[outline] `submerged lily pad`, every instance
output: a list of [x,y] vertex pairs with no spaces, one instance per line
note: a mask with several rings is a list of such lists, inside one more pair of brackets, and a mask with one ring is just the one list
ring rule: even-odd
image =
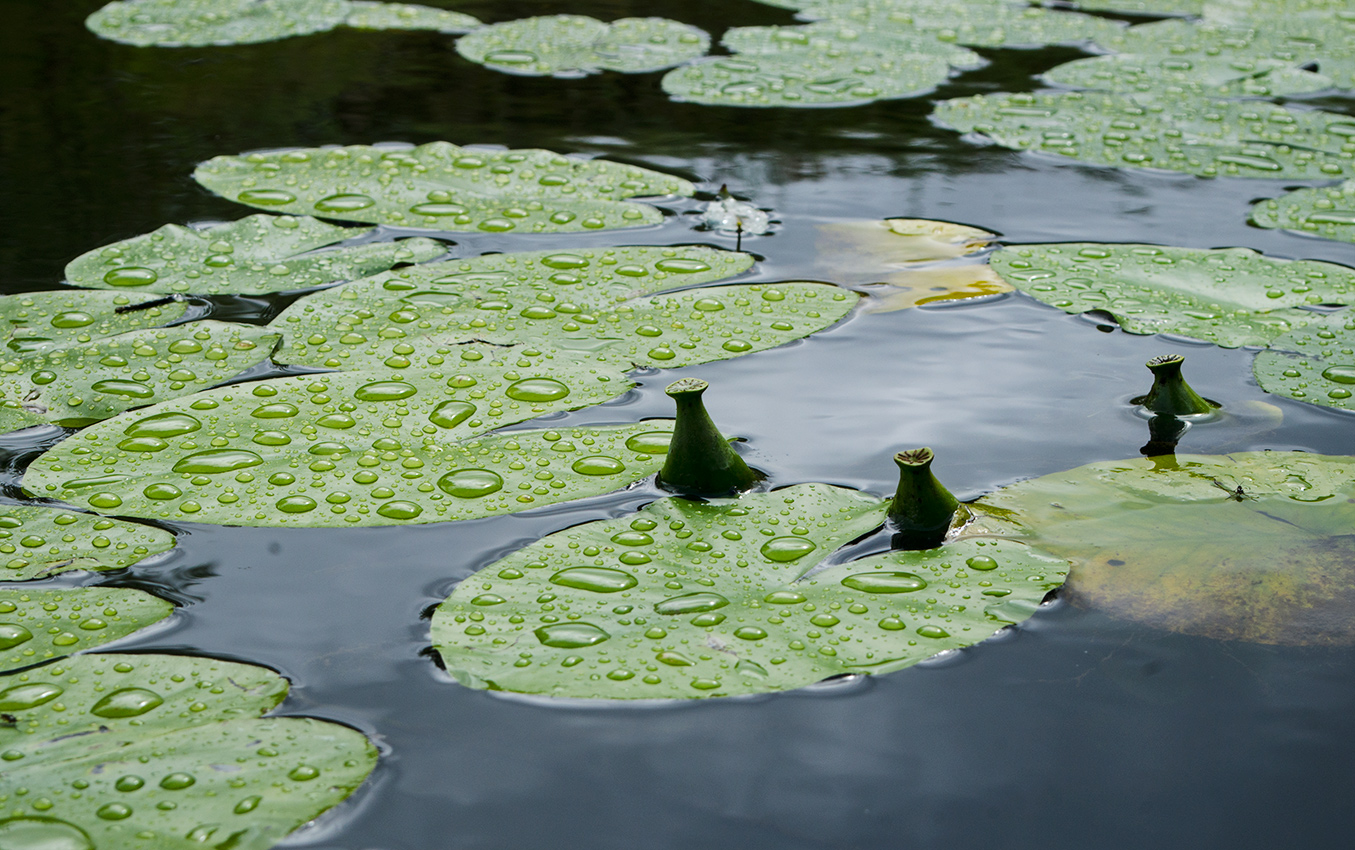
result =
[[5,847],[116,848],[139,846],[227,846],[240,850],[263,850],[356,791],[376,764],[377,750],[363,735],[345,726],[306,718],[259,718],[280,703],[287,691],[287,681],[266,668],[183,655],[79,655],[0,678],[0,707],[17,718],[14,725],[0,728],[6,770],[0,777],[0,800],[9,800],[0,823],[0,841]]
[[689,61],[705,54],[709,47],[709,35],[699,28],[662,18],[623,18],[609,24],[582,15],[556,15],[521,19],[486,26],[459,40],[455,48],[465,59],[504,72],[523,75],[573,77],[604,70],[634,73],[656,71]]
[[1139,101],[1127,95],[1090,92],[988,94],[940,102],[935,113],[937,121],[958,131],[979,133],[1006,147],[1053,154],[1088,163],[1118,167],[1146,167],[1209,176],[1316,179],[1349,173],[1353,155],[1342,148],[1355,133],[1355,118],[1316,110],[1300,111],[1258,102],[1228,102],[1191,98]]
[[92,14],[86,19],[86,27],[101,37],[131,45],[169,47],[250,44],[327,31],[342,23],[351,10],[348,0],[115,0]]
[[1260,352],[1253,363],[1253,372],[1263,390],[1313,404],[1355,411],[1355,401],[1352,397],[1355,389],[1355,317],[1348,310],[1316,319],[1271,341],[1272,350]]
[[[109,643],[168,617],[174,609],[170,603],[136,589],[91,587],[54,590],[0,588],[0,673],[31,666]],[[0,692],[7,688],[6,679],[0,676]],[[0,703],[6,700],[6,693],[0,693]]]
[[990,264],[1004,278],[1030,296],[1070,313],[1102,310],[1132,334],[1171,333],[1204,340],[1226,347],[1269,345],[1277,337],[1318,317],[1314,312],[1295,308],[1323,304],[1347,304],[1355,300],[1355,270],[1328,262],[1278,260],[1244,248],[1208,250],[1129,244],[1068,243],[1020,245],[1005,248],[991,255]]
[[847,106],[868,103],[875,100],[915,96],[931,90],[947,79],[951,70],[946,60],[934,55],[916,54],[897,56],[867,51],[837,53],[806,51],[711,57],[670,71],[662,80],[663,89],[676,100],[706,104],[754,107]]
[[152,555],[172,549],[175,544],[174,535],[157,528],[42,506],[0,505],[0,581],[18,581],[48,577],[71,570],[111,570],[123,568]]
[[1278,198],[1259,201],[1252,208],[1250,215],[1252,223],[1264,228],[1283,228],[1323,238],[1355,243],[1355,181],[1347,181],[1337,186],[1301,189],[1290,192]]
[[[37,351],[75,344],[82,344],[136,330],[162,326],[183,318],[188,306],[182,301],[167,301],[135,294],[78,290],[54,290],[17,294],[0,298],[0,321],[5,327],[5,347],[15,355],[27,355]],[[142,304],[153,305],[141,309]]]
[[857,492],[817,483],[760,494],[701,502],[664,498],[625,518],[590,523],[549,536],[493,564],[466,580],[434,613],[431,637],[449,672],[467,686],[567,697],[640,698],[693,698],[787,690],[845,673],[885,673],[907,667],[940,651],[979,642],[1004,625],[1028,617],[1046,593],[1060,584],[1067,565],[1018,544],[971,542],[926,551],[892,552],[812,572],[829,554],[882,522],[887,503]]
[[396,264],[426,262],[447,253],[445,244],[426,238],[365,244],[322,251],[316,249],[371,232],[368,228],[339,228],[313,218],[256,214],[237,221],[198,229],[172,225],[86,253],[66,266],[67,280],[77,286],[164,293],[225,294],[255,295],[313,287],[367,276],[389,269]]
[[525,232],[573,232],[658,224],[662,213],[650,205],[625,201],[636,196],[692,195],[695,189],[691,182],[647,169],[600,160],[581,160],[538,149],[492,150],[464,148],[442,141],[414,147],[347,146],[217,157],[198,166],[193,177],[208,189],[228,199],[273,211],[361,222],[452,231]]
[[451,34],[466,33],[481,26],[481,21],[466,13],[411,4],[383,2],[371,2],[367,0],[348,0],[349,11],[342,23],[348,27],[367,30],[426,30]]
[[156,328],[134,331],[85,344],[45,349],[23,358],[0,362],[0,426],[10,430],[43,421],[70,427],[82,427],[129,409],[189,394],[233,377],[249,367],[268,359],[280,337],[263,327],[211,321],[201,321],[169,328]]
[[1253,452],[1219,456],[1187,456],[1100,462],[1008,486],[972,505],[978,519],[965,533],[1014,537],[1074,563],[1067,588],[1072,601],[1121,617],[1188,634],[1272,644],[1348,644],[1355,640],[1355,582],[1355,457],[1313,455],[1299,452]]

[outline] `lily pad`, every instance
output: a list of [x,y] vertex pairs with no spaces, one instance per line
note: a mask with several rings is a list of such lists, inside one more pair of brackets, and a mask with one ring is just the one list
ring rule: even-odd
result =
[[893,28],[880,29],[860,26],[845,21],[828,20],[795,26],[759,26],[730,28],[723,37],[721,42],[734,53],[765,55],[812,52],[822,53],[835,57],[848,53],[870,52],[899,57],[914,55],[929,55],[944,59],[952,68],[976,68],[985,63],[982,57],[972,51],[945,40],[933,31],[912,31]]
[[86,27],[100,37],[136,46],[175,47],[250,44],[327,31],[341,24],[352,10],[347,0],[116,0],[91,14],[86,21]]
[[1008,148],[1041,152],[1099,165],[1154,168],[1206,176],[1317,179],[1349,173],[1353,154],[1341,149],[1355,133],[1355,118],[1315,110],[1299,111],[1257,102],[1228,102],[1189,98],[1142,102],[1121,94],[1086,92],[1048,92],[973,96],[939,103],[935,115],[937,121],[958,131],[979,133]]
[[1355,410],[1355,401],[1352,397],[1355,386],[1355,317],[1347,310],[1328,316],[1322,317],[1277,338],[1270,343],[1273,350],[1260,352],[1253,363],[1253,373],[1264,391],[1310,403],[1347,410]]
[[663,89],[676,100],[706,104],[752,107],[854,106],[882,99],[916,96],[931,90],[948,78],[951,69],[945,60],[934,55],[918,54],[900,56],[864,51],[834,53],[808,50],[712,57],[671,70],[662,80]]
[[1224,347],[1266,346],[1279,336],[1318,317],[1315,313],[1297,308],[1310,305],[1351,303],[1355,298],[1355,270],[1326,262],[1278,260],[1243,248],[1206,250],[1131,244],[1068,243],[1020,245],[994,252],[989,262],[1002,277],[1030,296],[1070,313],[1102,311],[1114,318],[1127,332],[1144,334],[1171,333],[1212,342]]
[[271,211],[406,227],[426,227],[444,231],[531,232],[573,232],[649,225],[661,222],[663,213],[650,205],[625,201],[636,196],[692,195],[695,189],[691,182],[647,169],[600,160],[580,160],[544,150],[488,150],[464,148],[442,141],[414,147],[348,146],[217,157],[198,166],[193,177],[206,188],[226,198]]
[[479,20],[465,13],[405,3],[371,2],[367,0],[348,0],[349,11],[342,24],[348,27],[367,30],[425,30],[451,34],[466,33],[483,25]]
[[[183,318],[188,306],[182,301],[169,301],[128,293],[75,290],[54,290],[16,294],[0,298],[0,320],[5,326],[5,347],[15,355],[27,355],[37,351],[75,344],[82,344],[136,330],[162,326]],[[141,309],[142,304],[153,305]]]
[[268,359],[280,336],[261,327],[203,320],[172,328],[139,330],[83,344],[41,350],[26,357],[0,362],[0,427],[15,428],[42,422],[80,428],[135,407],[189,394],[234,377],[247,368]]
[[1355,457],[1313,455],[1299,452],[1251,452],[1220,456],[1187,456],[1100,462],[1008,486],[970,506],[978,518],[965,532],[1014,537],[1074,563],[1067,588],[1072,601],[1118,616],[1169,630],[1223,639],[1276,644],[1348,644],[1355,640],[1355,547],[1351,533],[1355,513]]
[[608,24],[593,18],[579,15],[556,15],[527,18],[486,26],[459,40],[455,48],[466,59],[506,73],[534,76],[575,77],[604,70],[634,73],[657,71],[698,58],[708,51],[710,39],[705,30],[663,18],[623,18]]
[[799,4],[802,17],[833,20],[879,31],[932,32],[944,39],[961,45],[995,47],[1030,47],[1055,44],[1082,45],[1109,41],[1125,27],[1122,23],[1100,17],[1059,10],[1042,9],[1021,3],[1000,1],[955,3],[941,0],[820,0]]
[[234,222],[195,229],[172,225],[86,253],[66,266],[67,280],[77,286],[165,293],[256,295],[314,287],[362,277],[384,271],[397,264],[426,262],[444,255],[447,249],[443,243],[423,238],[365,244],[322,251],[315,250],[371,232],[368,228],[339,228],[313,218],[256,214]]
[[652,474],[661,466],[672,424],[666,419],[616,427],[523,431],[484,437],[484,432],[552,412],[594,404],[624,392],[631,385],[620,372],[579,357],[527,349],[499,349],[506,360],[494,360],[479,348],[430,345],[393,359],[379,369],[273,379],[211,390],[102,423],[53,448],[30,466],[23,485],[30,492],[116,514],[230,525],[332,527],[414,524],[503,514],[609,492]]
[[228,846],[237,850],[263,850],[356,791],[376,764],[377,750],[364,736],[348,727],[305,718],[258,718],[285,697],[288,683],[270,669],[183,655],[80,655],[0,678],[0,704],[17,719],[13,726],[0,728],[6,768],[0,780],[0,800],[8,800],[0,824],[0,841],[14,847],[117,848],[140,846]]
[[760,494],[701,502],[675,498],[660,500],[629,517],[590,523],[549,536],[493,564],[463,582],[434,613],[431,637],[449,672],[467,686],[567,697],[640,698],[696,698],[786,690],[845,673],[885,673],[907,667],[940,651],[979,642],[1004,625],[1028,617],[1046,593],[1061,583],[1067,565],[1017,544],[968,542],[926,551],[893,552],[813,571],[833,551],[882,523],[887,502],[856,492],[817,483]]
[[1198,15],[1202,13],[1210,0],[1072,0],[1072,5],[1079,9],[1091,11],[1102,11],[1126,14],[1159,15]]
[[[54,590],[0,588],[0,672],[8,672],[100,646],[123,637],[168,617],[174,608],[170,603],[135,589],[90,587]],[[7,688],[6,679],[0,676],[0,692]],[[6,699],[0,693],[0,703]]]
[[1323,238],[1355,243],[1355,181],[1347,181],[1337,186],[1301,189],[1286,194],[1278,198],[1259,201],[1252,208],[1250,215],[1252,223],[1264,228],[1283,228]]
[[1093,57],[1059,65],[1044,75],[1045,81],[1069,87],[1175,98],[1185,95],[1193,97],[1272,97],[1320,91],[1332,87],[1332,80],[1325,76],[1298,68],[1295,62],[1272,59],[1205,55],[1187,58],[1167,53],[1143,55],[1133,54]]
[[0,581],[18,581],[50,577],[59,573],[74,570],[99,571],[121,569],[152,555],[172,549],[175,544],[174,536],[168,532],[146,525],[128,523],[87,514],[40,506],[0,505]]

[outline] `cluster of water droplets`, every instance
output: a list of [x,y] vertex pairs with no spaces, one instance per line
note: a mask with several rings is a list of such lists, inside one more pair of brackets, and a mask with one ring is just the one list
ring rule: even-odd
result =
[[709,46],[709,35],[700,28],[661,18],[623,18],[607,23],[583,15],[554,15],[513,20],[484,27],[458,40],[456,49],[466,59],[506,73],[540,76],[575,77],[604,70],[632,73],[652,72],[694,59],[705,54]]

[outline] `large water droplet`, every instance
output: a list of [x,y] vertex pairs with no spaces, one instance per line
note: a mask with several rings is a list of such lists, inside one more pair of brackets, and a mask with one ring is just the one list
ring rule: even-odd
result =
[[292,404],[279,402],[260,406],[253,410],[250,415],[256,418],[267,419],[288,418],[296,416],[299,412],[299,408]]
[[380,381],[367,384],[354,391],[354,397],[363,401],[383,402],[403,399],[414,395],[417,391],[414,386],[400,381]]
[[1323,377],[1334,382],[1345,384],[1355,384],[1355,366],[1347,365],[1335,365],[1326,369],[1322,374]]
[[932,625],[926,625],[919,627],[916,631],[918,635],[925,637],[935,639],[945,638],[950,636],[946,630],[938,626]]
[[577,648],[595,645],[607,640],[611,636],[598,626],[582,622],[571,622],[549,625],[538,628],[533,632],[543,645],[558,648]]
[[503,480],[497,473],[483,469],[463,469],[451,472],[440,478],[436,485],[446,493],[461,498],[479,498],[496,492],[502,488]]
[[7,650],[24,643],[32,638],[32,633],[22,625],[9,623],[0,623],[0,650]]
[[133,687],[116,690],[106,695],[96,702],[90,711],[94,715],[106,718],[122,718],[140,716],[164,703],[161,695],[146,689]]
[[619,474],[625,470],[624,463],[617,459],[609,456],[594,455],[582,458],[574,462],[571,468],[576,472],[581,474],[595,476]]
[[382,504],[377,510],[377,514],[387,518],[402,520],[409,520],[418,517],[422,512],[422,507],[413,502],[396,500]]
[[504,393],[509,397],[519,401],[536,402],[544,402],[557,400],[568,396],[570,391],[566,385],[559,381],[547,378],[531,378],[519,381],[508,387]]
[[983,571],[990,571],[996,569],[999,565],[996,560],[988,556],[979,555],[969,558],[966,562],[967,566],[974,570]]
[[697,592],[672,597],[659,602],[654,605],[655,612],[667,615],[675,615],[708,611],[724,607],[729,604],[729,600],[719,594],[708,592]]
[[667,454],[672,437],[672,431],[648,431],[634,435],[626,440],[626,447],[634,452],[642,454]]
[[34,817],[16,817],[0,821],[0,847],[4,850],[95,850],[94,845],[86,833],[75,825],[54,818]]
[[54,699],[65,690],[56,684],[44,682],[37,682],[14,686],[0,692],[0,711],[16,711],[29,709],[41,705]]
[[151,437],[166,439],[194,432],[201,428],[201,421],[189,415],[180,413],[162,413],[139,419],[124,430],[125,435],[136,437]]
[[476,412],[477,408],[474,404],[465,401],[453,400],[438,405],[429,415],[429,420],[434,424],[440,427],[449,429],[455,427],[463,422]]
[[277,206],[289,204],[296,201],[296,196],[282,190],[258,189],[256,190],[247,190],[240,192],[236,199],[243,203],[252,205]]
[[95,382],[91,387],[92,391],[113,395],[117,395],[140,399],[151,399],[155,394],[153,388],[139,382],[125,379],[106,379]]
[[816,544],[809,540],[799,537],[777,537],[767,541],[761,548],[761,553],[769,560],[781,563],[794,561],[813,551],[817,548]]
[[259,465],[263,462],[262,457],[251,451],[235,449],[220,449],[198,452],[184,457],[174,465],[173,471],[178,473],[201,474],[216,474]]
[[658,261],[655,265],[656,269],[670,273],[687,274],[708,271],[712,268],[707,264],[699,260],[683,258],[667,258]]
[[589,260],[581,256],[567,253],[560,253],[546,256],[540,261],[542,264],[555,269],[573,269],[584,268],[589,265]]
[[314,209],[325,212],[350,212],[365,209],[372,206],[376,203],[374,199],[362,194],[336,194],[321,199],[314,204]]
[[154,283],[158,278],[157,273],[151,269],[138,267],[126,267],[111,270],[105,274],[103,278],[104,282],[112,286],[127,287],[144,286]]
[[639,583],[634,576],[621,570],[599,567],[575,567],[562,570],[549,577],[550,582],[557,585],[600,593],[615,593],[635,586]]
[[84,327],[94,323],[96,319],[88,313],[77,311],[67,311],[56,314],[51,320],[51,325],[58,328],[69,329]]
[[192,786],[196,781],[195,777],[190,774],[179,772],[169,774],[162,778],[159,784],[161,788],[168,790],[182,790]]
[[310,511],[317,507],[317,503],[312,499],[306,496],[296,495],[292,495],[279,500],[276,504],[277,508],[282,512],[292,514],[305,513]]
[[915,574],[906,572],[869,572],[849,576],[840,581],[843,585],[853,589],[869,593],[880,593],[887,594],[913,592],[927,587],[927,582]]

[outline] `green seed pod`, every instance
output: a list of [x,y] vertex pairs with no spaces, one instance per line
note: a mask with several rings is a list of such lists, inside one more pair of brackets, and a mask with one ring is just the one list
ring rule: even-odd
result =
[[900,470],[899,484],[888,513],[889,518],[897,528],[895,543],[899,548],[916,549],[934,548],[942,543],[960,506],[958,501],[935,477],[929,468],[935,456],[930,448],[921,448],[897,453],[894,459]]
[[752,487],[758,476],[746,465],[712,421],[700,398],[708,387],[707,381],[687,377],[668,386],[665,392],[676,401],[676,421],[666,461],[658,476],[658,483],[665,488],[686,496],[721,496]]
[[1182,376],[1181,369],[1184,359],[1181,355],[1163,355],[1150,360],[1145,364],[1154,374],[1154,383],[1148,394],[1136,401],[1151,412],[1176,416],[1212,413],[1216,407],[1193,390]]

